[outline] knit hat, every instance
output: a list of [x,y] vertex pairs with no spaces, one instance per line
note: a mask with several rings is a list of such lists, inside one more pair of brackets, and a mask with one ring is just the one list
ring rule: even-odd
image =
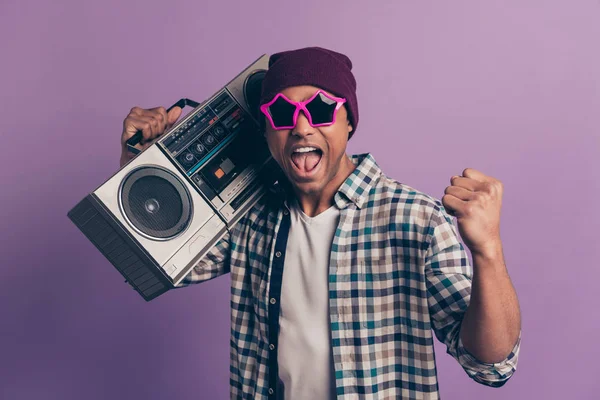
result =
[[348,113],[348,117],[353,129],[350,133],[350,138],[355,131],[359,120],[358,107],[356,92],[356,81],[351,71],[352,67],[352,62],[346,55],[320,47],[308,47],[299,49],[281,52],[271,55],[269,62],[269,67],[263,79],[260,104],[264,104],[272,100],[275,95],[284,89],[291,86],[309,85],[318,87],[347,100],[345,104]]

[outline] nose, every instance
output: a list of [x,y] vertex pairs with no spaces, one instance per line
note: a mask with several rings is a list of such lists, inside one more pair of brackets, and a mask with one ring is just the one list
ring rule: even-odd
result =
[[298,115],[296,125],[292,130],[292,134],[294,135],[303,137],[311,134],[314,132],[314,128],[310,124],[307,117],[301,109]]

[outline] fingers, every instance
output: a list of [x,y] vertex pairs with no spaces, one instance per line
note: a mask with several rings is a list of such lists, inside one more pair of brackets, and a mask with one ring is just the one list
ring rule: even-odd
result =
[[182,111],[183,111],[181,107],[173,107],[175,108],[171,109],[167,115],[167,122],[166,129],[170,129],[174,123],[178,120],[181,115]]
[[122,143],[124,147],[126,141],[134,135],[135,135],[138,130],[141,131],[143,136],[140,142],[141,146],[153,140],[165,132],[168,118],[165,107],[159,107],[151,109],[144,109],[137,107],[133,107],[125,119],[123,125]]
[[181,107],[175,107],[167,113],[165,107],[157,107],[150,109],[145,109],[138,107],[133,107],[123,122],[123,131],[121,137],[121,154],[120,163],[121,167],[135,156],[129,149],[126,142],[140,130],[142,133],[142,137],[139,143],[134,146],[138,149],[143,150],[150,146],[152,141],[161,135],[167,130],[171,128],[181,115],[183,111]]
[[450,194],[464,201],[469,201],[473,199],[475,195],[475,193],[474,192],[464,188],[465,187],[453,186],[449,186],[444,189],[444,194]]
[[133,136],[138,130],[141,131],[143,136],[139,142],[140,146],[152,140],[155,135],[153,125],[151,118],[147,117],[131,117],[126,120],[125,125],[124,133],[122,139],[123,144]]
[[446,194],[440,199],[443,205],[446,210],[451,216],[458,217],[462,216],[462,209],[465,203],[458,198],[450,194]]
[[472,178],[461,176],[452,176],[450,179],[451,185],[457,187],[461,187],[468,190],[472,192],[483,191],[487,190],[488,186],[490,185],[490,181],[479,181]]
[[161,106],[161,107],[154,108],[148,111],[153,112],[152,117],[153,121],[154,137],[161,135],[165,131],[167,122],[167,113],[165,108]]
[[475,190],[477,182],[469,178],[468,178],[461,176],[452,176],[450,180],[451,184],[451,185],[464,188],[473,191]]

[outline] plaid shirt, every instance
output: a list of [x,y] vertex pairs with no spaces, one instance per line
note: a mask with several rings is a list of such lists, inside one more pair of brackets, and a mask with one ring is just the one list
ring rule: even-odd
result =
[[[357,167],[341,186],[334,197],[335,205],[342,211],[332,244],[329,268],[329,307],[331,322],[332,345],[338,399],[439,399],[433,334],[447,346],[447,353],[456,359],[471,378],[487,386],[502,386],[516,370],[521,336],[507,359],[498,363],[483,363],[465,350],[459,335],[461,322],[470,300],[472,267],[451,219],[440,201],[384,175],[370,153],[350,157]],[[277,369],[279,303],[286,246],[290,220],[286,190],[277,183],[269,195],[264,196],[194,268],[178,287],[203,282],[230,272],[231,290],[230,392],[233,399],[281,399],[283,392]]]

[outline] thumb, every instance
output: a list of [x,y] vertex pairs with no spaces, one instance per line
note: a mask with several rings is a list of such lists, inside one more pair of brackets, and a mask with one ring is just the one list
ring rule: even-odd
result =
[[182,107],[174,107],[174,108],[170,110],[167,114],[167,127],[169,128],[178,120],[181,115],[182,111]]

